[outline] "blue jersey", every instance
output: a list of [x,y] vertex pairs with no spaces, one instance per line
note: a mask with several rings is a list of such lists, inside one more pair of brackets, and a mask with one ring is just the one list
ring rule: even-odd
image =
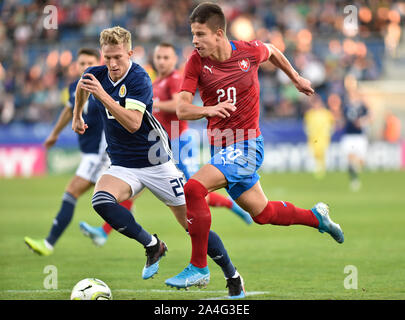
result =
[[[101,117],[97,106],[96,101],[93,96],[90,96],[84,107],[83,112],[83,118],[85,122],[89,126],[83,135],[78,134],[79,147],[81,152],[86,153],[93,153],[97,154],[101,151],[100,148],[102,142],[104,142],[104,138],[103,127]],[[68,104],[73,110],[75,103],[75,95],[77,84],[79,80],[77,80],[69,85],[69,97]]]
[[103,121],[107,144],[108,144],[107,151],[113,165],[121,166],[131,168],[137,168],[148,167],[161,164],[168,161],[171,157],[170,142],[167,133],[158,121],[152,116],[153,94],[153,89],[151,81],[148,74],[142,67],[132,61],[126,74],[117,82],[113,82],[109,76],[107,67],[103,66],[91,67],[84,72],[91,73],[97,78],[106,92],[120,105],[124,108],[135,110],[143,111],[143,119],[140,127],[136,132],[132,133],[128,131],[112,116],[101,102],[96,99],[98,107]]
[[343,111],[345,120],[346,121],[345,128],[345,133],[348,134],[360,134],[364,132],[364,128],[358,124],[358,120],[368,114],[368,109],[362,104],[357,105],[351,104],[349,104],[345,106]]

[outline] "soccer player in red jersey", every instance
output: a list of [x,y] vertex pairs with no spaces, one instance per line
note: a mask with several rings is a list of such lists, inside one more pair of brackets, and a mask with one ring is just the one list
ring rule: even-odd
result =
[[[154,50],[153,59],[155,68],[157,72],[157,77],[153,83],[153,91],[154,97],[153,110],[153,114],[166,130],[170,138],[173,152],[177,166],[184,173],[187,181],[199,169],[198,152],[199,147],[197,139],[188,129],[188,122],[185,120],[179,120],[176,114],[176,105],[182,81],[182,77],[179,71],[175,69],[178,58],[173,45],[168,43],[160,43]],[[252,219],[250,215],[236,204],[232,199],[211,191],[207,196],[208,205],[214,207],[225,207],[231,210],[240,217],[248,224],[252,224]]]
[[[201,3],[193,11],[190,17],[191,30],[195,49],[186,64],[177,110],[178,119],[193,120],[208,118],[207,134],[211,144],[211,160],[189,179],[184,188],[186,200],[188,228],[192,242],[192,251],[190,263],[182,272],[166,281],[167,285],[180,288],[209,283],[209,271],[207,265],[207,238],[211,223],[211,214],[204,198],[208,193],[224,187],[235,201],[250,214],[256,223],[288,226],[295,224],[306,225],[328,233],[340,244],[344,241],[343,233],[339,225],[333,222],[329,216],[329,207],[323,203],[317,203],[311,210],[298,208],[290,202],[282,201],[269,201],[261,187],[257,171],[263,160],[263,139],[259,126],[259,91],[258,68],[261,62],[269,61],[282,70],[291,80],[299,92],[309,96],[314,94],[310,81],[302,77],[297,73],[283,54],[275,46],[257,41],[229,41],[226,35],[226,20],[221,8],[214,3]],[[197,88],[205,107],[198,107],[192,104]]]

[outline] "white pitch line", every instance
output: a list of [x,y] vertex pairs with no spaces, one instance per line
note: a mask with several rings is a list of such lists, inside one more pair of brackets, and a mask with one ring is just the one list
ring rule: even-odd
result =
[[[265,294],[269,294],[271,292],[261,291],[254,291],[250,292],[246,292],[245,296],[252,296]],[[200,299],[203,300],[217,300],[228,299],[228,296],[226,295],[224,296],[210,298]]]
[[[226,294],[228,292],[224,290],[193,290],[189,291],[183,290],[173,290],[153,289],[147,290],[149,289],[113,289],[112,292],[118,292],[141,293],[149,292],[162,293],[180,293],[184,294],[195,293],[201,293]],[[40,289],[38,290],[0,290],[0,292],[9,293],[22,293],[20,294],[28,293],[26,294],[33,293],[46,293],[69,292],[72,290],[68,289]],[[266,291],[252,291],[246,293],[246,296],[260,295],[265,294],[270,294]],[[202,299],[205,300],[218,300],[223,299],[228,297],[225,295],[224,296]]]
[[10,289],[12,290],[0,290],[0,293],[48,293],[65,292],[69,292],[72,290],[66,289],[46,289],[28,290],[16,290]]
[[[178,290],[174,290],[152,289],[114,289],[111,291],[118,292],[141,293],[149,292],[164,293],[174,293],[172,292],[183,293],[193,292],[200,293],[226,293],[226,291],[224,290],[211,291],[207,290],[202,291],[192,290],[194,291]],[[65,292],[69,292],[72,290],[68,289],[37,289],[35,290],[0,290],[0,292],[11,293],[50,293]]]

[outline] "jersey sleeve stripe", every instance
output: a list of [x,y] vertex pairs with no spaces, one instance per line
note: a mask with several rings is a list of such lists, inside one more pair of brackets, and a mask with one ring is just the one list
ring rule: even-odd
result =
[[138,100],[127,98],[126,97],[125,104],[125,108],[129,110],[137,110],[143,113],[146,109],[146,105],[142,102]]
[[272,48],[271,50],[270,44],[266,43],[264,43],[264,44],[268,51],[268,55],[266,60],[268,60],[270,57],[272,53]]

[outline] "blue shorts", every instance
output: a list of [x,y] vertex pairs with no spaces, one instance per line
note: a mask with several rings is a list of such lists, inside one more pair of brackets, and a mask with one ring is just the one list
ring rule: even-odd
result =
[[180,136],[180,137],[171,141],[172,152],[173,152],[175,162],[178,168],[184,173],[186,180],[187,180],[199,170],[199,155],[200,157],[199,148],[199,136],[195,136],[192,130],[185,130]]
[[244,192],[250,189],[258,181],[260,177],[257,172],[263,161],[264,152],[263,147],[264,143],[261,134],[258,138],[238,142],[226,147],[221,147],[211,146],[211,159],[209,163],[214,166],[223,173],[228,183],[226,189],[229,195],[235,200]]

